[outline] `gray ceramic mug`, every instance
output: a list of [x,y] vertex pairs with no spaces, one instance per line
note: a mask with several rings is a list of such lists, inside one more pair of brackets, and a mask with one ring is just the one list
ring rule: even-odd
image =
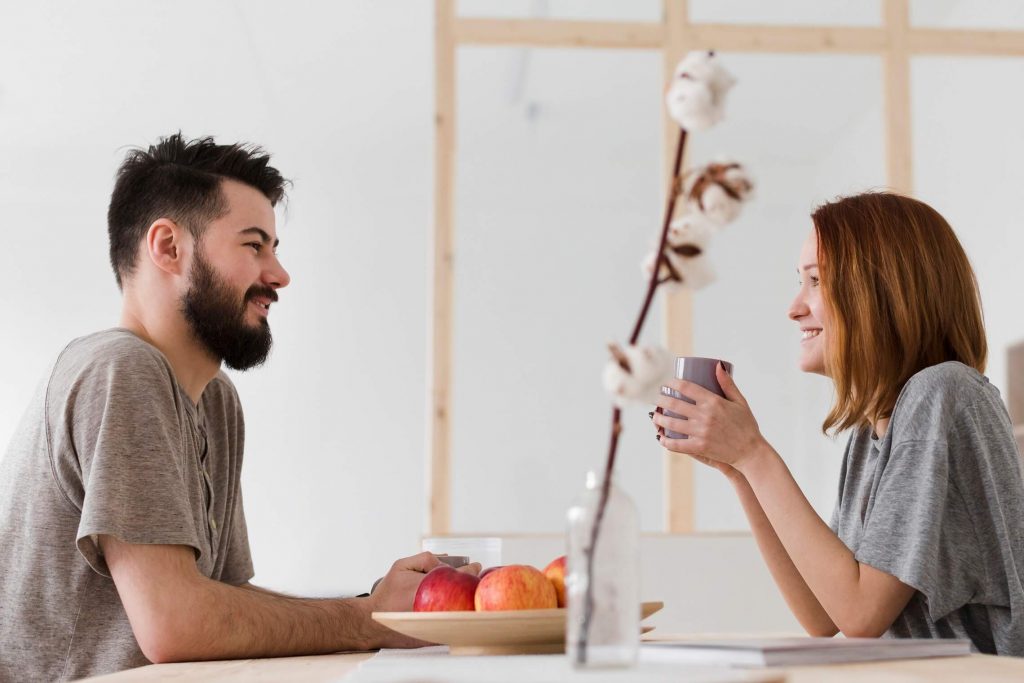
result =
[[[729,375],[733,376],[733,364],[718,359],[698,357],[677,357],[675,367],[675,377],[701,386],[724,398],[725,396],[716,376],[716,367],[720,361]],[[692,404],[694,401],[673,389],[663,387],[661,392]],[[665,434],[668,438],[677,439],[688,439],[686,435],[665,429]],[[665,409],[664,414],[670,417],[687,419],[682,416]]]

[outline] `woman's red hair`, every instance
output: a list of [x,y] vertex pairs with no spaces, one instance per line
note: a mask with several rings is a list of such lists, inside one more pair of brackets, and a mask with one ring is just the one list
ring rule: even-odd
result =
[[823,430],[843,431],[890,416],[900,391],[909,378],[922,369],[946,361],[958,361],[983,373],[988,353],[980,297],[975,274],[958,239],[944,217],[925,203],[892,193],[867,193],[839,199],[819,207],[812,215],[818,239],[818,260],[824,303],[831,320],[825,357],[826,370],[835,383],[836,400],[823,425]]

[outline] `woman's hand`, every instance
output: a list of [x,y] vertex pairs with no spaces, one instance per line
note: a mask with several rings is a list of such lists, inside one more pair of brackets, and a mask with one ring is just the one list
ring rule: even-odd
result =
[[[726,474],[731,474],[724,467],[740,471],[747,458],[754,456],[765,442],[749,406],[730,376],[719,363],[715,370],[726,399],[694,383],[673,379],[666,385],[696,402],[691,403],[665,395],[661,396],[657,403],[659,409],[652,418],[658,429],[660,443],[667,449],[688,455],[718,469]],[[663,429],[687,435],[687,439],[672,439],[665,436]],[[685,419],[668,417],[662,411],[669,411],[684,416]]]
[[[716,469],[724,475],[733,483],[737,483],[744,480],[744,475],[731,465],[710,459],[702,456],[690,454],[685,454],[689,457],[701,463],[706,466]],[[664,428],[655,424],[659,443],[664,436]],[[648,414],[653,421],[655,414],[661,414],[662,409],[660,407]]]

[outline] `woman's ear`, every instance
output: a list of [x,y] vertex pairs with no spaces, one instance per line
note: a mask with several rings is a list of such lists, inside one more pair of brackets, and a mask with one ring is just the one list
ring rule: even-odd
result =
[[160,218],[151,225],[147,232],[145,245],[148,258],[159,269],[169,274],[182,275],[185,271],[185,248],[186,232],[172,220],[165,218]]

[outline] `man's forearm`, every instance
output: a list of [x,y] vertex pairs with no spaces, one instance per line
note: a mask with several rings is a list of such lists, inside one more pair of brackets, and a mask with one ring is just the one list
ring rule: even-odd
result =
[[384,647],[417,647],[427,644],[392,631],[372,620],[372,610],[401,611],[411,609],[414,594],[425,573],[440,563],[429,552],[396,561],[372,598],[318,599],[293,598],[250,587],[236,587],[203,576],[196,567],[193,549],[187,546],[125,543],[112,536],[102,535],[99,541],[137,641],[146,657],[155,662],[299,655]]
[[200,577],[191,590],[181,593],[189,596],[186,604],[167,607],[168,618],[162,626],[170,631],[155,641],[164,645],[154,655],[161,661],[181,661],[316,654],[379,647],[390,631],[372,621],[368,601],[360,598],[342,599],[297,599],[249,588],[236,587]]
[[807,632],[813,636],[832,636],[837,632],[837,628],[803,578],[779,539],[746,478],[740,474],[731,478],[755,539],[772,576],[790,609]]

